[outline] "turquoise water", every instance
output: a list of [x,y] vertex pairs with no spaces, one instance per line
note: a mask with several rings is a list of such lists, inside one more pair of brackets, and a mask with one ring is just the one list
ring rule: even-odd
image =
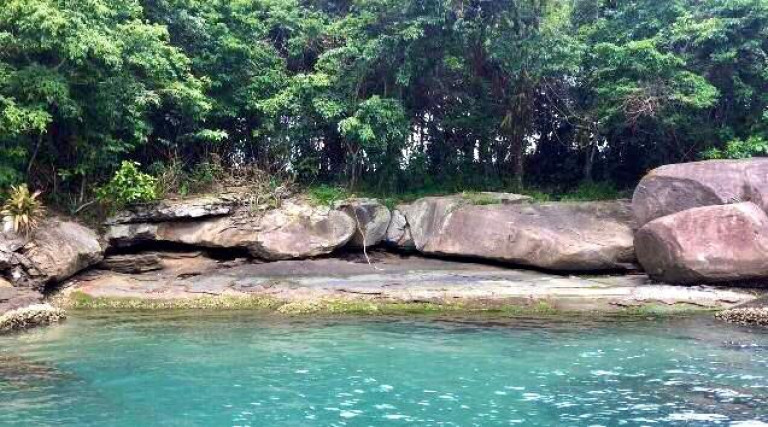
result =
[[768,420],[768,336],[761,330],[729,326],[704,318],[631,321],[604,321],[519,319],[506,321],[372,319],[283,319],[246,313],[204,314],[191,312],[171,315],[144,314],[76,315],[62,325],[0,338],[0,425],[236,426],[429,425],[435,426],[548,425],[757,425]]

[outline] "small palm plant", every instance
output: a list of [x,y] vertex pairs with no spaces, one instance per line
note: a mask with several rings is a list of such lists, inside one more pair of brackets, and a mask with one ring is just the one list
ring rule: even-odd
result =
[[10,196],[3,205],[3,209],[0,213],[3,217],[4,227],[5,232],[13,231],[13,232],[27,236],[37,228],[45,213],[45,209],[42,203],[38,198],[41,192],[30,193],[29,189],[26,184],[16,186],[12,186]]

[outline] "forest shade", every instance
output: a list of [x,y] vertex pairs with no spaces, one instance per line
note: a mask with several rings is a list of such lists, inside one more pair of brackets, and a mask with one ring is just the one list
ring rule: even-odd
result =
[[147,172],[173,164],[188,170],[215,157],[229,168],[251,165],[307,183],[327,183],[397,192],[429,187],[480,188],[518,188],[523,185],[569,187],[586,180],[609,181],[620,187],[632,186],[643,173],[658,165],[710,157],[745,156],[764,153],[768,136],[768,1],[764,0],[353,0],[5,0],[0,8],[0,188],[23,181],[50,194],[77,194],[86,201],[96,187],[110,178],[123,160],[138,161]]

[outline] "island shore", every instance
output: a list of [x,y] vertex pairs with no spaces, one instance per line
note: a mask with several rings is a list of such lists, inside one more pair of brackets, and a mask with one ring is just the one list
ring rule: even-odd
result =
[[677,286],[654,283],[643,274],[578,276],[505,268],[488,264],[410,256],[378,251],[369,255],[370,264],[363,254],[347,254],[341,257],[304,260],[291,260],[262,263],[244,259],[223,261],[207,257],[200,253],[157,252],[163,269],[131,274],[105,270],[90,270],[68,281],[51,300],[56,306],[69,309],[119,308],[130,309],[216,308],[221,309],[257,308],[285,314],[328,313],[385,314],[452,311],[461,312],[497,312],[501,314],[575,312],[675,313],[692,311],[726,309],[752,300],[765,294],[764,290],[708,286]]

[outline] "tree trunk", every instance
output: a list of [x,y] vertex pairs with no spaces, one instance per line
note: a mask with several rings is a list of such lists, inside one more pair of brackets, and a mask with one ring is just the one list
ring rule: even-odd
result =
[[511,142],[513,169],[513,184],[517,190],[523,189],[524,179],[524,144],[521,136],[516,135]]
[[590,139],[586,149],[584,166],[583,169],[583,176],[582,178],[585,183],[589,183],[593,182],[593,174],[594,158],[596,154],[597,148],[596,141],[591,138]]

